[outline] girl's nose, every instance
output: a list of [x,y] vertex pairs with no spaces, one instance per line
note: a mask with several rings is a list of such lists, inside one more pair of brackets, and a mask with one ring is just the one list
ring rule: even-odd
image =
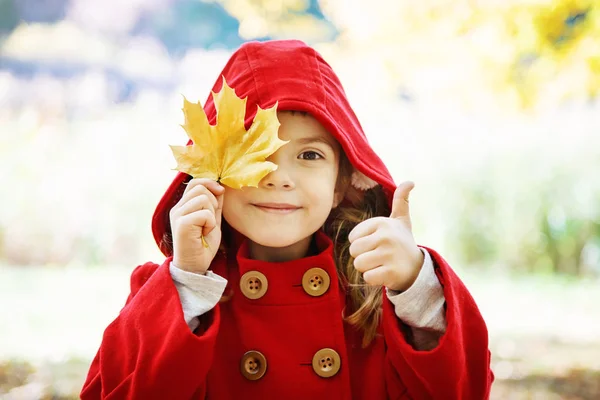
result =
[[289,174],[282,164],[278,165],[278,169],[270,173],[266,176],[260,181],[259,186],[262,186],[263,188],[278,189],[284,189],[289,190],[295,188],[295,185]]

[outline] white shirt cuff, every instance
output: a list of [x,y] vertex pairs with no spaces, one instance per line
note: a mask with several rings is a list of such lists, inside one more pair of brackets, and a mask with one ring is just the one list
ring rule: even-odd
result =
[[198,316],[202,315],[215,307],[219,301],[227,285],[227,280],[211,271],[207,271],[206,275],[189,272],[178,268],[171,261],[170,268],[170,273],[178,292],[182,307],[185,321],[193,332],[198,327],[199,323]]
[[414,341],[413,345],[420,350],[434,347],[438,340],[445,332],[447,326],[444,307],[445,301],[443,289],[435,273],[432,258],[426,249],[420,248],[424,255],[424,263],[415,282],[405,292],[398,292],[386,288],[387,296],[394,306],[396,316],[412,329]]

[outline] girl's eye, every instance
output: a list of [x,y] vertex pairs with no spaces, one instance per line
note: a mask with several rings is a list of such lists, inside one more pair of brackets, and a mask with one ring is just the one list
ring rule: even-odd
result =
[[316,160],[322,158],[323,158],[319,153],[312,151],[307,151],[302,153],[301,153],[299,157],[304,160]]

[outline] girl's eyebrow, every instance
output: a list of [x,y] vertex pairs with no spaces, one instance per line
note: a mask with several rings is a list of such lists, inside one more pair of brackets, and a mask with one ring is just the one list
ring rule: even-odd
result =
[[325,144],[331,148],[331,150],[334,150],[334,147],[330,141],[320,136],[313,136],[309,137],[305,137],[297,139],[296,141],[301,144],[309,144],[317,142],[317,143],[321,143]]

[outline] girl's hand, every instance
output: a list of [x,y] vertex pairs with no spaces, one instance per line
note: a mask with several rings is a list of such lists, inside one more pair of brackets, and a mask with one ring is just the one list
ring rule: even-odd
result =
[[[173,264],[179,268],[191,272],[203,274],[207,271],[219,248],[221,239],[221,225],[224,189],[219,183],[208,179],[193,179],[188,182],[187,187],[180,200],[170,211],[170,218],[173,241]],[[202,236],[209,246],[207,247],[202,243]]]
[[413,284],[419,273],[424,260],[424,255],[418,247],[413,237],[409,209],[408,197],[410,192],[414,187],[414,182],[404,182],[399,185],[394,194],[392,209],[390,217],[375,217],[364,221],[357,225],[349,234],[351,256],[355,258],[354,263],[355,268],[362,273],[366,283],[372,285],[383,285],[390,289],[398,291],[405,291]]

